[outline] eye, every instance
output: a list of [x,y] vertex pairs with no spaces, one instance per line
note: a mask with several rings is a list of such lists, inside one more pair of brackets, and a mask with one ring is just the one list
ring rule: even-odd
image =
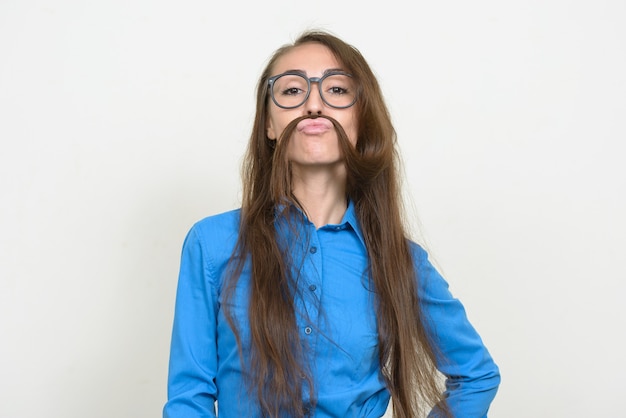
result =
[[291,96],[301,94],[305,92],[300,88],[296,87],[288,87],[280,92],[281,95],[287,96]]
[[334,86],[327,89],[328,93],[335,95],[340,95],[347,94],[348,92],[347,88],[342,87],[338,86]]
[[328,76],[324,79],[322,87],[325,95],[330,96],[338,97],[343,96],[353,96],[354,87],[354,83],[352,78],[344,74],[333,74]]
[[306,94],[308,87],[306,79],[299,75],[287,74],[280,77],[275,81],[274,86],[274,93],[284,97],[290,97]]

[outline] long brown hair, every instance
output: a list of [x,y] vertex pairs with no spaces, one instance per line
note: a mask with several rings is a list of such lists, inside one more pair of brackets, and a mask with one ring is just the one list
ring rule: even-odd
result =
[[[312,42],[325,45],[352,75],[359,87],[357,106],[358,120],[358,136],[355,147],[350,144],[339,125],[337,129],[347,169],[347,194],[354,204],[367,248],[370,281],[377,297],[375,304],[378,332],[380,370],[393,401],[394,418],[412,418],[424,415],[427,408],[435,405],[449,416],[448,409],[443,397],[435,364],[435,350],[426,331],[427,321],[420,308],[416,273],[402,216],[395,131],[378,83],[368,64],[357,49],[328,33],[320,31],[307,31],[292,44],[278,49],[268,63],[257,85],[257,106],[254,124],[243,166],[243,196],[239,237],[231,263],[230,275],[225,289],[225,301],[231,300],[245,264],[250,270],[250,291],[248,311],[250,341],[247,383],[258,399],[263,416],[270,417],[284,416],[303,417],[310,413],[302,402],[304,395],[315,404],[315,391],[310,373],[303,358],[302,346],[296,325],[294,279],[291,274],[293,261],[281,249],[277,239],[275,222],[277,206],[287,203],[299,206],[289,187],[289,163],[266,136],[268,109],[267,83],[276,61],[295,47]],[[224,303],[225,314],[235,333],[241,355],[243,350],[239,330],[228,303]]]

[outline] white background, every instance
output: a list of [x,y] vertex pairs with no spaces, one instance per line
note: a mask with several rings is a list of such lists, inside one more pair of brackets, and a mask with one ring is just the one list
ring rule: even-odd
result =
[[624,417],[625,331],[626,170],[624,164],[626,133],[626,2],[621,0],[504,2],[495,0],[418,2],[317,1],[240,2],[120,0],[92,2],[73,0],[44,1],[0,0],[0,418],[131,418],[160,416],[165,397],[168,351],[180,249],[186,231],[199,218],[239,206],[239,165],[252,123],[255,82],[272,51],[308,27],[327,28],[359,48],[380,79],[398,131],[407,176],[406,189],[421,236],[501,368],[503,382],[489,417]]

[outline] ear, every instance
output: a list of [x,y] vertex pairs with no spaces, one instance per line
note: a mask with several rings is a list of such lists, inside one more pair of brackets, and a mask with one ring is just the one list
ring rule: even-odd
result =
[[276,140],[277,138],[276,132],[275,131],[273,127],[272,121],[273,120],[269,119],[267,124],[266,133],[267,137],[272,140]]

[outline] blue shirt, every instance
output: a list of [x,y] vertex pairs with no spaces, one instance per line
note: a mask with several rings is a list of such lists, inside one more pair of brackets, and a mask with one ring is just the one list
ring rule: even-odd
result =
[[[380,417],[385,413],[390,396],[379,373],[377,331],[373,295],[366,278],[367,256],[362,234],[351,203],[340,224],[317,228],[307,220],[300,227],[309,237],[291,241],[289,233],[284,237],[293,253],[302,256],[299,281],[300,296],[296,302],[297,323],[301,339],[306,345],[317,397],[315,417],[348,417],[363,418]],[[240,211],[236,210],[202,219],[192,227],[183,245],[170,356],[168,399],[163,412],[164,418],[196,418],[215,417],[218,408],[220,418],[259,417],[255,404],[256,398],[248,396],[242,377],[242,367],[235,338],[221,308],[226,269],[238,236]],[[437,367],[446,377],[446,394],[455,417],[472,418],[485,417],[500,381],[499,371],[476,331],[468,321],[463,306],[448,290],[448,285],[430,263],[424,250],[416,244],[410,243],[419,280],[419,295],[422,308],[436,329],[431,331],[443,359]],[[239,324],[245,354],[249,341],[247,310],[249,271],[245,267],[232,302],[234,315]]]

